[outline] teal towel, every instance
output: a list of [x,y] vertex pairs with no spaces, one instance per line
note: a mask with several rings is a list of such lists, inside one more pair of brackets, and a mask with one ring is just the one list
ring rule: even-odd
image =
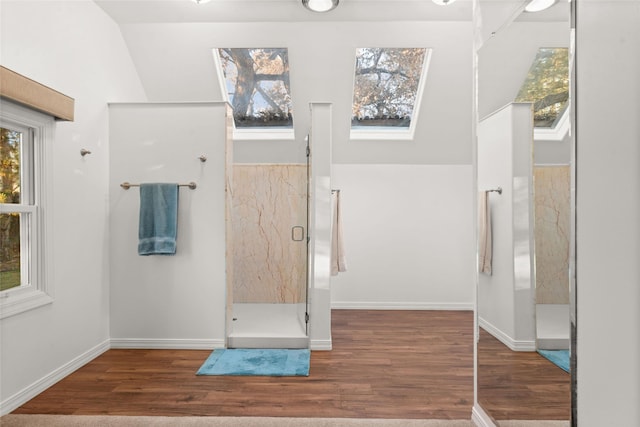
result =
[[139,232],[138,255],[172,255],[176,253],[178,198],[178,184],[158,183],[140,184],[140,203]]

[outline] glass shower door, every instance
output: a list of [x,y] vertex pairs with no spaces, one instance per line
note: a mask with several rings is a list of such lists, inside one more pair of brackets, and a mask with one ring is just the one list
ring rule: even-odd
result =
[[233,260],[233,285],[232,290],[233,318],[228,339],[228,347],[261,348],[308,348],[307,322],[308,226],[308,163],[306,159],[306,145],[294,156],[287,156],[288,161],[304,155],[305,159],[298,162],[238,163],[233,164],[233,201],[232,218]]

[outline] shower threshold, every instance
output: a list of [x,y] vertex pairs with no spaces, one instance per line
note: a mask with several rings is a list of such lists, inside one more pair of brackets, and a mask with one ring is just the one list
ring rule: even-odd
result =
[[568,304],[536,304],[536,311],[537,337],[537,348],[549,350],[561,350],[570,348],[570,317]]
[[309,339],[305,331],[304,316],[305,304],[268,304],[246,303],[233,303],[233,320],[227,344],[228,348],[309,348]]

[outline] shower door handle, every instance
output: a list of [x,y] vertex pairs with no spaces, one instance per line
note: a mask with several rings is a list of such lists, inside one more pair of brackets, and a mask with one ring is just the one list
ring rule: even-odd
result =
[[304,227],[302,226],[293,226],[291,230],[291,237],[293,241],[303,241],[305,236]]

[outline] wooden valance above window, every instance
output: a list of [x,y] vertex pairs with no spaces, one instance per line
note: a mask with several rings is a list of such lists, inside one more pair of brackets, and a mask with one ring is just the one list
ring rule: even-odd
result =
[[19,74],[0,65],[0,96],[7,99],[17,102],[50,115],[59,120],[74,121],[74,99]]

